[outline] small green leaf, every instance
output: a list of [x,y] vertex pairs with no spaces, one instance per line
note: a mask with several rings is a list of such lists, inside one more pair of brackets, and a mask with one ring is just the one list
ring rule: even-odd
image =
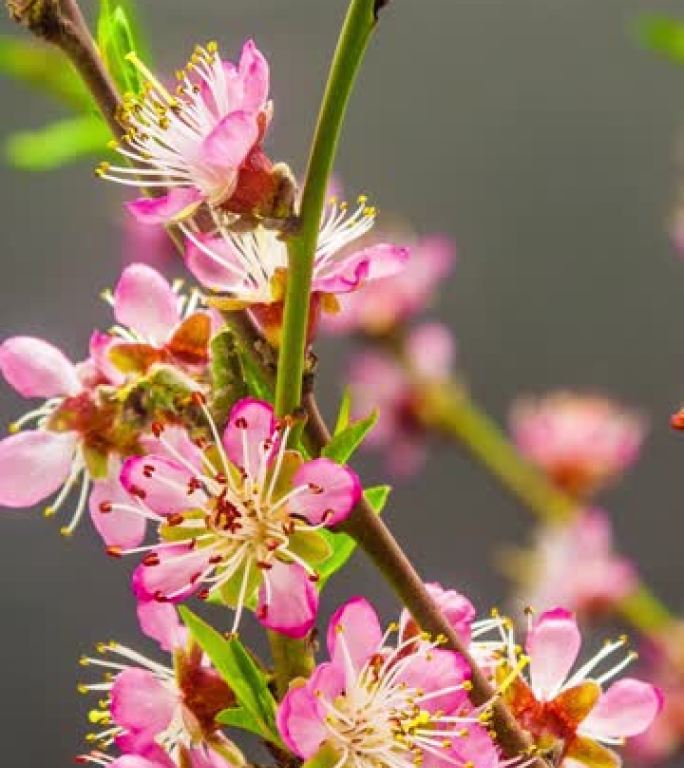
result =
[[251,732],[259,736],[263,735],[262,729],[258,721],[244,708],[232,708],[223,710],[216,716],[216,721],[223,725],[234,727]]
[[684,64],[684,22],[665,17],[648,15],[640,17],[637,22],[637,34],[642,44],[654,51],[661,54],[679,64]]
[[79,112],[89,111],[93,106],[92,98],[74,69],[62,52],[55,47],[35,41],[4,37],[0,37],[0,74],[23,81],[69,105]]
[[[317,569],[320,577],[318,586],[323,587],[329,578],[344,566],[354,552],[357,545],[354,539],[343,533],[335,533],[322,528],[318,533],[326,539],[332,551],[331,556]],[[386,484],[369,488],[364,491],[364,497],[377,514],[381,514],[385,506],[392,488]]]
[[97,39],[99,48],[108,70],[122,91],[137,93],[141,91],[143,84],[143,79],[140,72],[126,57],[132,52],[141,52],[140,36],[133,19],[131,3],[108,0],[100,0],[100,12],[97,24]]
[[101,119],[94,115],[83,115],[56,122],[38,130],[14,134],[7,139],[4,150],[8,161],[14,166],[24,170],[41,171],[54,169],[89,155],[101,154],[111,136],[110,132]]
[[351,414],[352,398],[350,388],[345,388],[340,404],[335,426],[333,434],[336,436],[345,430],[349,426],[351,418]]
[[235,401],[248,394],[241,354],[234,334],[229,328],[225,328],[215,335],[211,342],[211,370],[213,399],[212,400],[212,412],[217,423],[222,424],[226,421],[230,408]]
[[341,463],[346,463],[358,448],[375,424],[378,418],[378,411],[373,411],[368,417],[352,423],[341,431],[335,433],[331,440],[322,450],[320,454]]
[[258,667],[237,637],[226,639],[216,630],[184,606],[178,608],[183,621],[195,640],[209,657],[217,671],[231,688],[240,706],[247,712],[261,736],[276,744],[281,744],[275,723],[276,702],[267,685],[266,676]]

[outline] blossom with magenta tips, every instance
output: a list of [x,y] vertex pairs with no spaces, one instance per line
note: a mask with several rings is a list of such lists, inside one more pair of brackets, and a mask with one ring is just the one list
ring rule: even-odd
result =
[[224,709],[235,705],[235,697],[232,691],[206,659],[197,645],[189,642],[186,629],[179,623],[174,606],[151,601],[138,604],[138,614],[143,630],[158,640],[163,649],[173,653],[173,667],[163,665],[131,649],[114,642],[99,644],[96,657],[81,657],[82,667],[102,669],[106,675],[101,682],[79,684],[79,692],[98,694],[98,706],[89,713],[89,721],[100,729],[87,735],[87,740],[103,750],[114,744],[123,752],[149,759],[168,758],[176,763],[191,749],[198,749],[224,758],[233,765],[242,763],[242,755],[221,731],[215,717]]
[[340,307],[338,312],[324,315],[322,323],[324,329],[332,333],[344,333],[359,332],[374,336],[385,334],[428,308],[440,284],[450,274],[455,258],[455,249],[447,238],[435,235],[421,238],[410,244],[411,256],[404,269],[397,273],[368,283],[358,291],[338,296]]
[[[186,262],[189,269],[204,287],[222,295],[212,298],[212,304],[223,309],[236,309],[281,304],[284,297],[288,260],[286,243],[277,231],[261,227],[248,232],[236,232],[226,228],[217,214],[213,213],[213,234],[202,233],[191,223],[180,226],[188,239]],[[337,303],[333,296],[354,291],[364,284],[396,274],[404,268],[409,256],[408,249],[387,243],[364,245],[355,250],[351,246],[373,228],[376,210],[368,205],[366,197],[361,195],[356,208],[349,212],[347,205],[333,198],[327,208],[321,223],[314,263],[312,288],[314,309],[337,311]],[[257,319],[266,323],[265,311]]]
[[508,570],[519,586],[519,602],[545,609],[561,604],[568,609],[581,614],[594,616],[608,611],[632,592],[637,584],[636,568],[629,559],[618,554],[614,549],[612,528],[608,515],[602,510],[594,508],[585,511],[569,522],[545,525],[537,531],[533,549],[511,553],[507,560]]
[[342,606],[332,617],[327,636],[330,661],[320,664],[306,683],[290,689],[279,707],[277,722],[283,740],[295,755],[307,761],[325,748],[331,752],[330,767],[355,766],[359,768],[411,768],[415,766],[491,768],[500,764],[497,749],[480,723],[482,713],[474,709],[468,698],[470,686],[468,665],[458,653],[438,648],[438,643],[426,641],[416,645],[413,637],[390,644],[389,639],[397,627],[392,625],[384,634],[373,607],[364,598],[354,598]]
[[510,426],[513,437],[520,451],[531,461],[537,465],[560,487],[573,495],[584,497],[593,493],[614,481],[636,461],[645,436],[646,427],[643,419],[638,415],[601,396],[575,394],[568,392],[557,392],[538,398],[523,398],[513,406],[510,418]]
[[[217,594],[235,609],[234,631],[245,606],[254,606],[262,625],[294,637],[302,637],[312,628],[318,605],[315,564],[329,556],[329,547],[317,530],[344,521],[361,496],[361,487],[355,472],[324,457],[305,462],[298,452],[286,449],[291,423],[275,421],[272,405],[249,397],[234,404],[222,437],[199,395],[196,400],[208,419],[215,440],[181,453],[165,440],[164,431],[158,433],[159,442],[166,444],[166,454],[129,458],[124,465],[120,480],[130,495],[129,502],[107,504],[106,511],[123,509],[158,523],[160,542],[131,550],[147,552],[133,579],[134,590],[140,598],[177,602],[198,591],[202,597]],[[112,555],[126,554],[132,551],[116,547],[109,550]]]
[[[655,686],[633,678],[623,678],[604,688],[605,683],[614,678],[636,657],[632,652],[604,672],[596,672],[602,663],[625,645],[626,637],[606,643],[594,657],[572,673],[581,645],[581,635],[574,616],[564,609],[556,608],[543,613],[535,620],[530,620],[524,653],[516,645],[509,624],[507,646],[497,674],[501,678],[513,679],[504,688],[504,699],[521,726],[529,732],[540,750],[553,754],[563,768],[617,768],[622,764],[619,756],[605,745],[622,745],[626,739],[644,732],[653,722],[662,707],[662,695]],[[530,671],[524,678],[518,671],[526,665]]]
[[272,106],[268,99],[269,81],[268,64],[253,42],[248,40],[243,47],[239,63],[235,65],[220,58],[216,43],[196,48],[186,68],[178,72],[176,90],[172,94],[132,52],[127,57],[139,70],[145,82],[141,95],[126,94],[119,118],[126,132],[123,141],[114,147],[131,165],[114,166],[108,163],[101,164],[97,171],[100,176],[126,185],[164,191],[160,197],[144,197],[127,205],[129,209],[140,221],[156,224],[182,220],[193,214],[202,202],[240,213],[250,213],[267,203],[276,192],[277,185],[270,162],[261,149],[261,143],[271,118]]
[[384,450],[389,471],[397,477],[406,477],[416,473],[424,463],[427,455],[427,433],[420,411],[425,389],[448,381],[451,374],[455,356],[454,338],[448,328],[438,323],[425,323],[411,330],[406,340],[402,361],[387,352],[368,349],[356,354],[351,363],[348,380],[355,413],[364,416],[376,408],[380,417],[365,441],[366,447]]

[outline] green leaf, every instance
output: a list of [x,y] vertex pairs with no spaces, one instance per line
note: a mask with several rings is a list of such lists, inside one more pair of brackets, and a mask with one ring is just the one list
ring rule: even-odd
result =
[[216,716],[216,721],[223,725],[234,727],[254,733],[259,736],[264,735],[260,724],[245,708],[232,708],[223,710]]
[[655,16],[643,16],[638,19],[636,31],[640,42],[645,46],[679,64],[684,64],[684,23],[673,19],[654,15]]
[[112,0],[100,0],[100,12],[97,24],[97,39],[99,48],[108,70],[119,87],[122,91],[137,93],[141,91],[143,84],[143,78],[140,72],[127,57],[132,52],[141,53],[141,47],[140,35],[134,20],[134,16],[131,2],[116,2]]
[[216,630],[184,606],[180,606],[179,611],[184,622],[195,640],[209,657],[217,671],[231,688],[241,708],[245,710],[261,736],[276,744],[281,745],[275,722],[276,702],[267,685],[266,676],[258,667],[237,637],[225,638]]
[[215,335],[211,342],[212,411],[214,418],[218,424],[223,424],[227,418],[230,408],[235,401],[248,393],[241,354],[234,334],[229,328],[225,328]]
[[339,463],[346,463],[363,441],[378,419],[378,411],[373,411],[369,416],[361,420],[354,422],[334,435],[331,440],[323,449],[320,454],[336,461]]
[[338,764],[342,755],[339,749],[329,742],[324,742],[319,749],[314,755],[304,762],[302,768],[331,768]]
[[94,115],[83,115],[53,123],[39,130],[17,133],[7,138],[4,149],[8,161],[17,168],[34,171],[42,171],[57,168],[86,156],[102,153],[112,135],[100,118]]
[[[326,539],[332,551],[331,556],[317,569],[320,577],[319,582],[319,588],[323,587],[329,578],[345,565],[354,552],[357,545],[354,539],[343,533],[335,533],[322,528],[318,533]],[[364,498],[377,514],[381,514],[385,506],[392,488],[386,484],[369,488],[364,491]]]
[[333,434],[336,436],[343,431],[349,426],[351,419],[351,412],[352,400],[351,391],[349,388],[345,388],[340,404],[335,426]]
[[55,47],[35,41],[0,36],[0,74],[25,82],[69,105],[80,112],[89,111],[93,106],[93,100],[73,67],[62,52]]

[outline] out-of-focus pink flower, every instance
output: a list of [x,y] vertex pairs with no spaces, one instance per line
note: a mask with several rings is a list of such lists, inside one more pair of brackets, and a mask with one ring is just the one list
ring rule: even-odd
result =
[[89,734],[88,740],[104,749],[115,743],[122,752],[164,764],[167,759],[174,765],[192,748],[204,752],[239,753],[236,748],[222,733],[215,717],[221,710],[235,705],[235,697],[232,691],[206,659],[199,648],[188,640],[188,633],[180,623],[173,605],[153,602],[139,603],[138,614],[144,632],[158,640],[163,649],[173,654],[173,668],[147,658],[138,652],[114,642],[99,644],[97,658],[82,657],[81,666],[105,669],[105,679],[100,682],[79,684],[81,693],[97,693],[100,697],[97,708],[89,716],[91,723],[104,725],[103,730]]
[[115,149],[133,165],[113,166],[104,162],[98,170],[100,176],[126,185],[164,191],[160,197],[143,197],[129,204],[129,209],[140,221],[154,224],[176,222],[191,216],[202,202],[238,213],[249,213],[258,210],[275,195],[277,187],[270,162],[261,149],[261,143],[271,118],[273,104],[268,100],[269,80],[268,64],[253,42],[248,40],[244,45],[238,66],[220,58],[216,44],[197,47],[186,70],[179,73],[178,88],[173,95],[137,58],[131,57],[145,79],[146,85],[142,94],[125,98],[122,120],[127,132],[124,141]]
[[614,551],[612,527],[608,515],[600,509],[589,509],[568,523],[550,524],[538,529],[532,551],[514,552],[510,560],[512,574],[519,585],[519,600],[524,604],[543,610],[561,604],[569,610],[586,615],[607,612],[633,591],[637,583],[636,569],[628,558],[619,555]]
[[374,609],[364,598],[354,598],[342,606],[332,617],[327,634],[327,643],[330,660],[319,665],[305,685],[291,688],[280,705],[277,721],[282,738],[292,752],[305,761],[315,756],[324,744],[335,751],[340,765],[354,765],[360,768],[375,768],[379,763],[396,768],[412,768],[417,760],[431,766],[466,765],[493,768],[499,764],[498,750],[478,722],[478,713],[468,700],[469,667],[460,655],[427,642],[408,646],[399,640],[395,646],[389,645],[390,631],[383,633]]
[[[187,267],[205,288],[224,295],[212,300],[223,309],[264,308],[255,316],[263,325],[268,319],[274,326],[272,304],[281,305],[284,297],[288,260],[286,243],[279,232],[262,227],[246,233],[233,231],[220,226],[220,220],[214,215],[215,234],[207,234],[184,224],[182,228],[188,239],[186,258]],[[361,196],[356,209],[349,213],[346,204],[330,203],[322,220],[314,261],[312,292],[314,321],[320,309],[334,309],[338,306],[331,295],[348,294],[366,284],[398,273],[403,269],[409,257],[409,249],[388,243],[376,243],[355,250],[349,246],[371,230],[374,224],[376,213]]]
[[636,461],[645,435],[645,422],[640,416],[601,396],[576,394],[568,392],[556,392],[539,398],[524,398],[515,403],[511,411],[510,426],[513,437],[520,451],[531,461],[540,467],[556,484],[569,493],[581,497],[589,495],[614,481]]
[[348,379],[355,413],[364,416],[374,409],[378,410],[379,416],[376,426],[369,434],[365,444],[370,447],[382,450],[385,454],[389,471],[396,476],[405,477],[417,472],[423,464],[426,456],[426,432],[419,416],[424,385],[434,385],[447,380],[452,370],[455,356],[455,344],[449,329],[439,323],[426,323],[412,330],[407,339],[403,363],[388,353],[374,350],[367,350],[357,354],[352,360]]
[[[161,541],[144,548],[148,553],[133,575],[134,590],[140,599],[177,602],[200,590],[203,596],[218,593],[235,607],[235,630],[244,607],[255,599],[257,617],[265,627],[295,637],[304,637],[312,627],[317,609],[316,572],[312,558],[326,559],[330,552],[317,530],[343,521],[361,496],[361,487],[355,472],[324,457],[305,462],[298,453],[286,450],[291,423],[277,423],[271,404],[247,397],[234,405],[221,438],[201,397],[197,399],[215,433],[215,442],[202,450],[188,441],[184,456],[160,432],[158,438],[166,447],[166,453],[127,459],[120,480],[135,501],[122,504],[112,502],[108,509],[124,509],[159,522]],[[117,547],[108,550],[116,557],[126,553],[126,549]],[[172,546],[165,533],[173,528]]]
[[441,282],[451,272],[455,258],[455,249],[447,238],[440,236],[430,236],[418,240],[410,246],[411,256],[403,270],[394,275],[374,281],[365,285],[358,291],[339,297],[340,309],[338,313],[323,315],[322,327],[332,333],[344,333],[359,332],[371,335],[381,335],[425,310],[430,303]]
[[[513,714],[534,739],[541,749],[558,755],[564,768],[621,766],[620,757],[604,745],[622,744],[624,739],[643,733],[654,721],[662,707],[662,694],[656,686],[631,678],[623,678],[604,688],[605,683],[616,676],[636,655],[630,654],[604,672],[597,672],[598,665],[625,645],[625,638],[606,643],[596,655],[573,672],[581,645],[581,635],[573,614],[563,609],[557,608],[542,613],[528,629],[524,658],[510,635],[506,660],[502,662],[499,673],[502,679],[513,673],[513,681],[504,689],[504,697]],[[518,673],[528,662],[526,678]]]
[[178,253],[165,227],[161,224],[143,224],[133,217],[127,214],[121,224],[122,232],[122,246],[121,253],[123,266],[133,263],[141,263],[157,269],[167,266],[178,258]]

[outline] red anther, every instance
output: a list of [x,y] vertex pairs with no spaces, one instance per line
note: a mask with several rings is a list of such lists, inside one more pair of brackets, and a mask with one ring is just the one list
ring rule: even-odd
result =
[[202,571],[199,571],[195,573],[190,577],[190,583],[194,585],[200,578],[202,575]]
[[158,590],[154,593],[153,598],[156,602],[163,603],[168,603],[169,599],[159,590]]
[[218,472],[214,477],[215,480],[220,484],[226,484],[226,477],[224,473],[223,473]]
[[324,491],[323,487],[315,483],[310,482],[309,484],[308,482],[308,487],[311,493],[318,495],[323,493]]
[[274,443],[272,439],[271,438],[267,438],[263,440],[262,445],[264,451],[266,452],[270,451],[273,447]]
[[263,620],[267,618],[268,614],[268,605],[264,604],[257,609],[256,614],[257,618],[261,620]]
[[312,573],[308,575],[308,579],[313,583],[318,583],[320,579],[320,575],[316,572],[312,572]]
[[183,523],[185,519],[183,513],[173,513],[167,516],[166,521],[168,525],[172,527],[177,526]]
[[128,490],[130,494],[143,500],[145,499],[147,494],[145,490],[137,486],[131,486]]
[[87,764],[89,761],[89,756],[85,755],[78,755],[73,757],[73,762],[77,764]]
[[150,552],[143,558],[142,562],[144,566],[152,567],[160,564],[160,558],[157,552]]
[[673,429],[680,430],[684,430],[684,409],[683,409],[672,415],[670,420],[670,424]]
[[160,437],[164,430],[164,425],[159,422],[153,422],[151,426],[151,430],[153,434],[156,438]]
[[209,589],[205,588],[204,588],[197,593],[197,597],[202,600],[204,600],[208,599],[210,593]]
[[248,428],[248,424],[247,420],[243,417],[238,417],[234,422],[234,426],[239,429],[243,430]]
[[111,545],[106,547],[106,552],[110,557],[117,558],[121,558],[123,553],[122,548],[116,545]]
[[335,512],[331,509],[328,509],[323,512],[322,519],[322,523],[326,523],[334,516]]
[[154,473],[155,469],[154,465],[149,464],[145,464],[143,467],[143,474],[147,479],[151,478]]
[[187,494],[190,495],[202,487],[202,482],[197,478],[193,477],[188,480],[188,489]]
[[195,405],[206,405],[206,399],[202,392],[194,391],[191,395],[191,399]]
[[277,540],[272,540],[268,542],[267,542],[266,546],[268,550],[272,552],[276,550],[280,545],[280,542]]
[[203,450],[208,446],[209,442],[205,437],[199,436],[201,437],[197,437],[194,441],[195,445],[202,450]]
[[221,563],[223,560],[223,556],[219,554],[213,556],[208,560],[209,564],[215,565]]
[[257,567],[258,567],[263,570],[269,570],[273,568],[273,564],[269,562],[258,560],[255,563]]
[[99,511],[104,514],[109,513],[112,511],[113,507],[112,502],[108,501],[102,501],[99,505]]

